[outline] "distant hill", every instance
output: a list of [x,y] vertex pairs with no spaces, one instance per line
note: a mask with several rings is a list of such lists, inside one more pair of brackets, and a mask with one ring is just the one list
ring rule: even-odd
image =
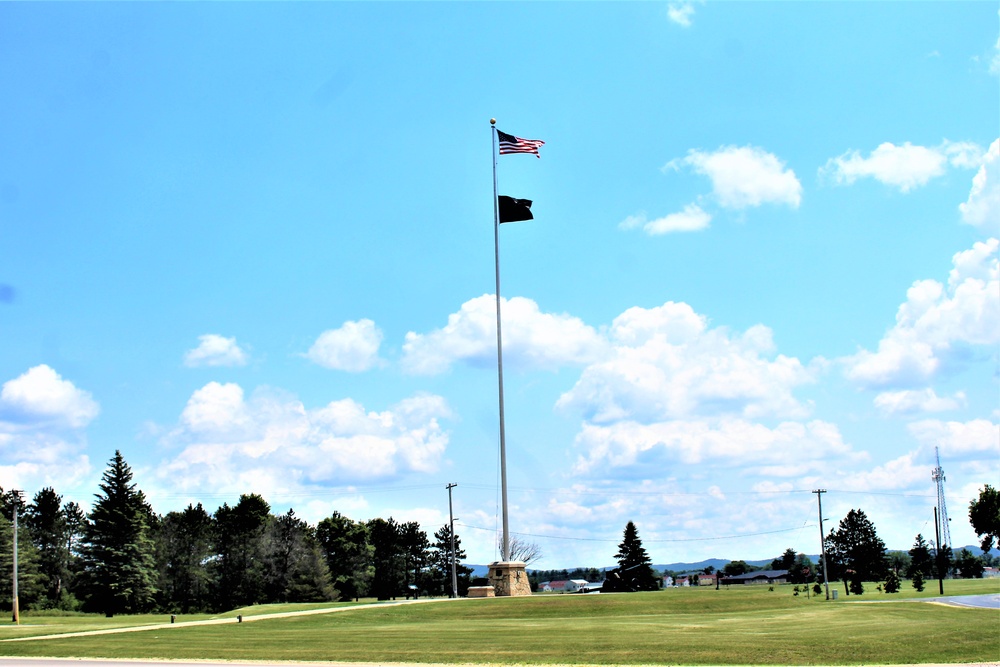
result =
[[[680,562],[661,564],[652,564],[653,568],[660,571],[685,572],[702,572],[706,567],[711,566],[716,570],[720,570],[730,563],[729,559],[714,558],[696,562]],[[957,555],[962,549],[966,549],[975,556],[980,556],[984,553],[978,545],[969,545],[953,548],[953,553]],[[472,577],[486,577],[488,570],[488,565],[481,565],[465,564],[473,569]],[[753,560],[745,562],[756,567],[765,567],[771,564],[773,559]],[[822,557],[818,554],[807,554],[813,563],[818,563]],[[994,548],[989,554],[993,557],[1000,557],[1000,549]],[[616,565],[597,566],[599,570],[612,570]],[[579,568],[576,566],[563,568],[543,568],[547,569],[564,569],[571,571]],[[900,551],[905,552],[909,549],[891,549],[887,551]],[[580,566],[585,570],[593,566]],[[528,568],[529,573],[538,569]]]

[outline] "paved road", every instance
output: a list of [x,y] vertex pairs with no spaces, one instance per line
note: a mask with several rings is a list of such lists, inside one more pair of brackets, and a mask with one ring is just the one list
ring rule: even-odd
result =
[[955,606],[966,607],[1000,609],[1000,594],[988,594],[984,595],[958,596],[949,596],[919,600],[925,602],[933,602]]

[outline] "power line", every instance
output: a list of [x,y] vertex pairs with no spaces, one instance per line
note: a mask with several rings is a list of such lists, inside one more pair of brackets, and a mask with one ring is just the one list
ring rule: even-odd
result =
[[[673,497],[718,498],[720,493],[725,496],[774,496],[813,493],[813,490],[799,489],[749,491],[720,489],[715,491],[689,492],[620,490],[616,489],[585,489],[538,487],[508,487],[512,490],[560,495],[609,497],[620,496],[651,497]],[[419,485],[356,487],[345,489],[321,489],[313,488],[292,492],[268,494],[267,499],[277,500],[345,497],[366,494],[395,493],[439,488],[439,484],[423,484]],[[238,497],[238,493],[192,491],[191,493],[147,493],[148,497],[166,499],[224,499]],[[830,492],[848,496],[883,496],[907,498],[936,498],[933,494],[902,493],[886,491],[829,489]],[[470,489],[495,491],[500,487],[493,485],[463,483],[463,487]]]
[[[734,539],[799,531],[815,525],[807,523],[801,526],[770,531],[720,536],[696,538],[654,539],[643,539],[644,543],[698,542]],[[536,534],[512,531],[512,533],[521,536],[557,540],[613,543],[618,542],[620,538],[589,538]],[[496,530],[463,523],[459,523],[462,527],[491,532]]]

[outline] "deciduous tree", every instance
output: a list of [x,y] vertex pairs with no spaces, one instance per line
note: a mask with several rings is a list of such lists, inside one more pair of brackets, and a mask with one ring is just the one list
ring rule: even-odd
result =
[[977,557],[966,549],[962,549],[954,563],[955,567],[962,578],[982,578],[984,573],[984,565],[981,559]]
[[984,554],[988,554],[992,548],[995,542],[1000,542],[1000,491],[987,484],[980,492],[979,497],[971,502],[969,508],[969,519],[973,528],[982,541],[981,546]]
[[[517,561],[529,564],[542,556],[542,552],[541,547],[537,544],[526,540],[516,535],[508,535],[508,542],[509,550],[508,561]],[[498,536],[497,547],[502,555],[503,549],[502,536]]]
[[836,572],[846,585],[848,591],[858,594],[863,593],[862,581],[877,581],[883,578],[886,569],[885,544],[878,536],[875,527],[862,510],[853,508],[834,531],[830,533],[826,540],[827,557],[832,573]]

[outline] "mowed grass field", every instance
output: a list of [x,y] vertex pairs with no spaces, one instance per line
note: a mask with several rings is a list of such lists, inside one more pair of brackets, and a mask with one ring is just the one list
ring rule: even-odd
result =
[[[773,592],[764,587],[713,589],[680,589],[637,594],[560,595],[470,600],[443,600],[424,604],[360,608],[336,613],[186,627],[182,616],[174,626],[129,633],[0,643],[0,656],[25,656],[261,660],[526,664],[827,665],[1000,662],[1000,611],[914,602],[912,588],[903,596],[874,593],[833,601],[792,595],[792,586],[777,586]],[[21,627],[0,627],[0,638],[78,631],[89,627],[162,623],[166,617],[26,617]],[[946,594],[1000,593],[1000,580],[946,582]],[[226,616],[263,614],[338,605],[274,605],[234,611]]]

